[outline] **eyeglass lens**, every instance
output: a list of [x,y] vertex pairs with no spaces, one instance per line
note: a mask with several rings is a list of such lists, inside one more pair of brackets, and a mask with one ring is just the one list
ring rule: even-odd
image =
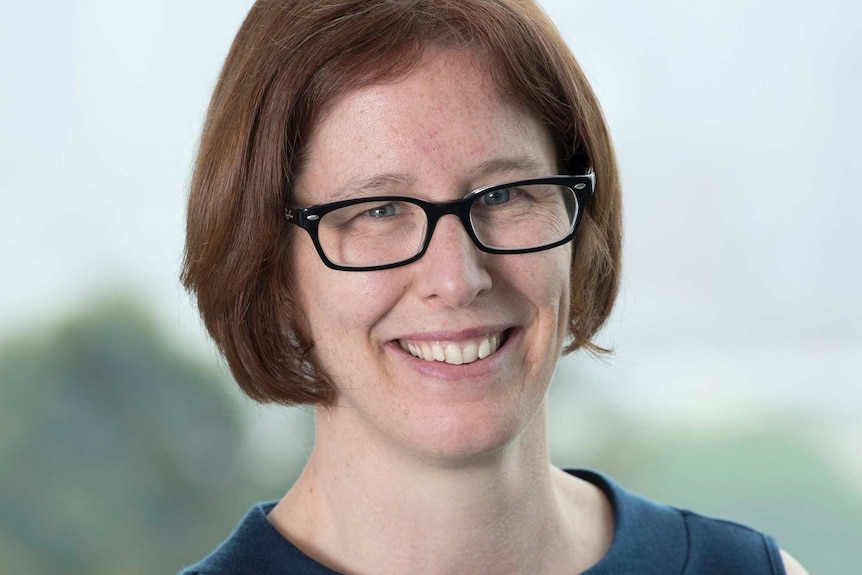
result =
[[[427,241],[428,217],[420,205],[404,200],[371,200],[335,209],[321,217],[318,228],[319,242],[328,259],[337,265],[349,267],[368,267],[392,264],[410,259],[421,251]],[[550,245],[561,240],[571,233],[577,212],[577,200],[573,190],[565,186],[550,184],[524,184],[516,187],[494,189],[471,199],[469,218],[476,237],[485,247],[513,251]]]

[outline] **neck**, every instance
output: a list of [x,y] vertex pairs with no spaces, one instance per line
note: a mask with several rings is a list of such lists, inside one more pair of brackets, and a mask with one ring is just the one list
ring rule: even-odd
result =
[[459,573],[544,572],[561,556],[569,566],[581,555],[587,568],[599,556],[590,558],[587,548],[578,555],[578,548],[591,546],[578,531],[578,498],[584,501],[584,488],[573,489],[572,479],[551,468],[547,455],[544,408],[540,410],[520,435],[493,453],[447,460],[394,451],[383,442],[365,441],[353,442],[324,414],[319,414],[315,449],[299,480],[271,514],[270,519],[292,542],[318,561],[345,572],[402,573],[406,572]]

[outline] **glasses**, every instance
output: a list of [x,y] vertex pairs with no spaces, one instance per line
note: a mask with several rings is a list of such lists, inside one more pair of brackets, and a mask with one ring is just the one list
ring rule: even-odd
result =
[[436,203],[400,196],[382,196],[352,199],[300,208],[290,207],[285,209],[285,219],[305,230],[310,236],[323,263],[332,269],[348,271],[374,271],[405,265],[418,260],[426,252],[438,220],[445,215],[457,215],[478,250],[494,254],[522,254],[550,249],[568,242],[574,237],[586,203],[594,192],[595,175],[591,172],[584,175],[564,175],[530,179],[482,187],[455,201]]

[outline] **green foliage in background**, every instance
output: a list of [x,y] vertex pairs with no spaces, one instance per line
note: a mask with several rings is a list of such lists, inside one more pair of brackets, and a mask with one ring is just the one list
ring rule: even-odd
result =
[[729,424],[696,428],[690,425],[639,426],[617,419],[613,430],[590,456],[579,458],[582,465],[600,469],[629,489],[652,499],[707,515],[739,522],[770,534],[813,574],[852,573],[856,571],[855,552],[862,537],[862,494],[851,478],[843,476],[823,454],[819,443],[802,431],[807,426],[793,425],[786,415],[768,419],[761,414],[756,425]]
[[693,430],[689,429],[665,430],[618,451],[620,458],[627,457],[625,475],[632,478],[643,492],[652,497],[707,514],[728,518],[756,527],[771,534],[813,573],[851,573],[857,568],[850,562],[862,537],[862,493],[851,488],[850,479],[842,476],[819,451],[817,444],[801,431],[809,426],[794,425],[782,417],[772,421],[767,419],[752,429]]
[[225,535],[250,500],[245,490],[252,488],[240,475],[239,455],[240,428],[236,402],[218,384],[225,378],[211,367],[204,367],[162,339],[152,321],[135,304],[102,300],[58,326],[7,341],[0,348],[0,573],[39,573],[136,574],[172,572],[206,552]]

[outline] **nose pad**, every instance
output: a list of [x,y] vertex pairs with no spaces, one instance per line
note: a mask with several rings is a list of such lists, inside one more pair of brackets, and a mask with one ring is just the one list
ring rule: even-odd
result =
[[467,306],[479,295],[491,289],[492,279],[486,265],[489,254],[480,251],[456,215],[450,214],[439,218],[426,252],[419,262],[417,269],[420,275],[419,283],[424,297],[439,299],[449,307],[456,308]]

